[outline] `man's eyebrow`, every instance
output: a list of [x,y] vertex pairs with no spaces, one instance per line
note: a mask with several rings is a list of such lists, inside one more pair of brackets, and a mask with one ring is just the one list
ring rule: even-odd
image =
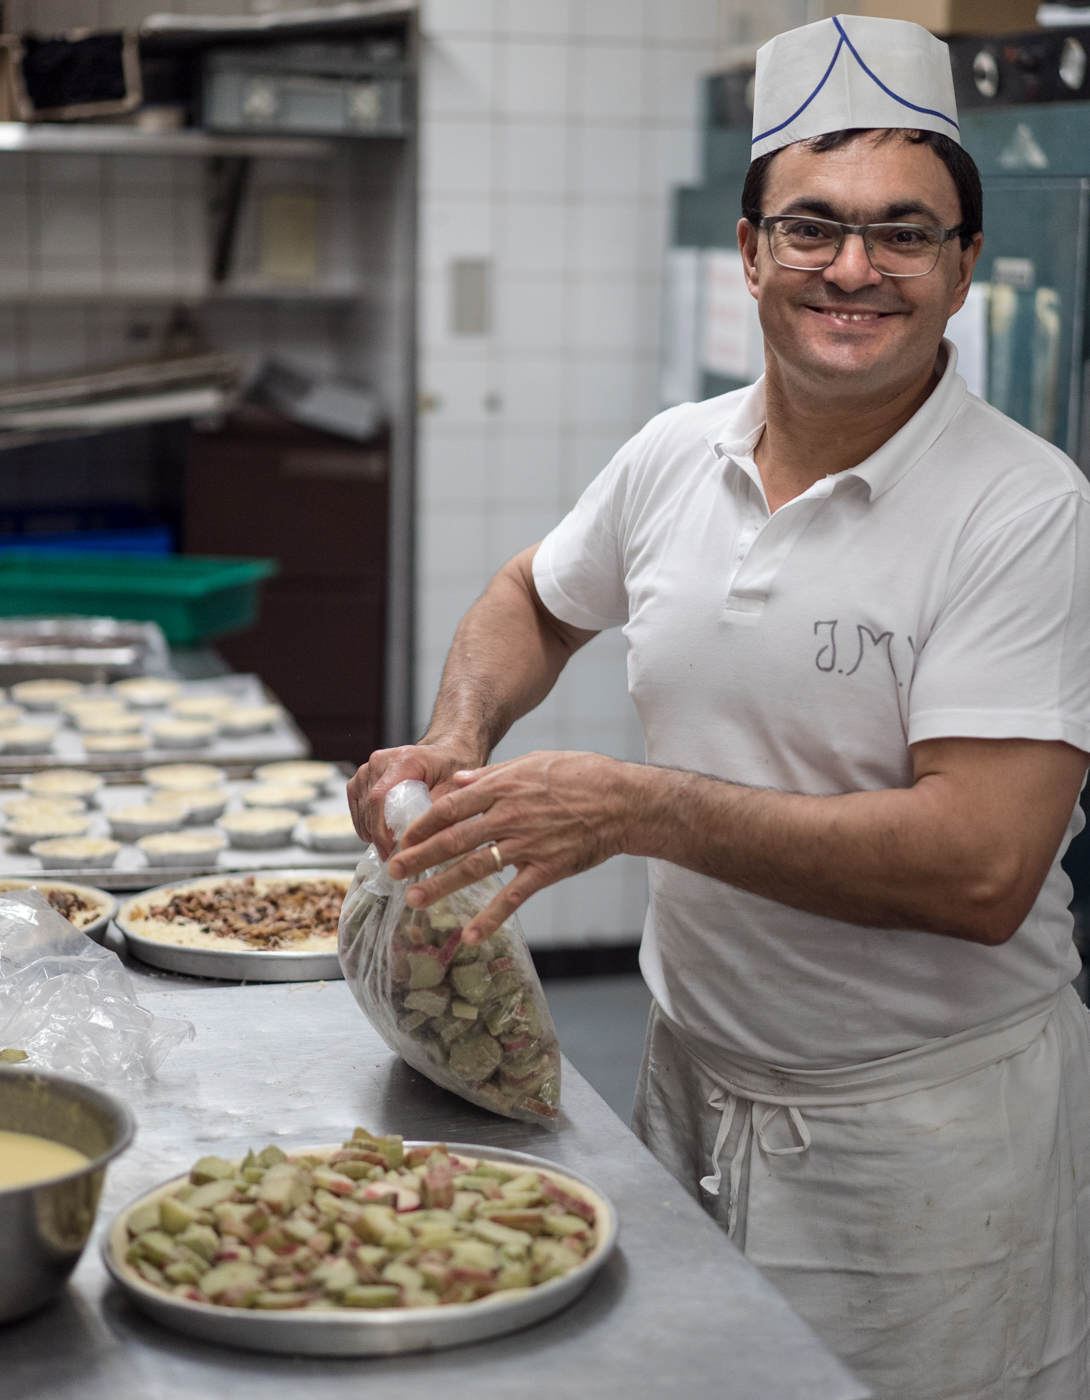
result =
[[[873,218],[860,222],[895,222],[911,216],[923,216],[937,225],[942,225],[942,219],[933,208],[918,200],[904,200],[887,206],[884,211],[875,214]],[[790,215],[807,214],[840,222],[855,222],[855,220],[843,218],[844,211],[836,208],[823,199],[804,196],[792,201],[782,209],[780,213]]]

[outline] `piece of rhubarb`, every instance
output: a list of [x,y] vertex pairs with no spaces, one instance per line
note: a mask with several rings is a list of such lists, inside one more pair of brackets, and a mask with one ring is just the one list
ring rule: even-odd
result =
[[381,1285],[372,1285],[358,1284],[347,1289],[343,1294],[341,1300],[346,1307],[374,1309],[396,1307],[400,1305],[401,1291],[399,1287],[391,1284]]
[[453,1206],[455,1197],[454,1172],[450,1166],[427,1172],[421,1180],[420,1201],[426,1209],[448,1209]]
[[456,966],[451,969],[450,980],[460,998],[479,1006],[492,995],[492,980],[486,964],[476,962],[461,967]]
[[456,1077],[468,1083],[477,1083],[487,1079],[500,1064],[503,1058],[503,1053],[497,1041],[489,1034],[473,1031],[457,1038],[451,1044],[449,1068]]
[[567,1213],[578,1215],[593,1225],[595,1218],[595,1213],[593,1208],[588,1202],[577,1196],[564,1190],[551,1179],[547,1177],[542,1177],[542,1193],[561,1205]]
[[544,1210],[538,1209],[512,1210],[487,1210],[485,1218],[495,1224],[534,1236],[545,1234],[546,1227]]
[[409,992],[404,999],[404,1006],[411,1011],[422,1012],[429,1018],[442,1016],[446,1012],[451,994],[450,988],[444,984],[433,988],[426,988]]
[[190,1172],[190,1181],[197,1187],[213,1181],[233,1178],[236,1170],[232,1163],[224,1159],[213,1156],[208,1156],[200,1159],[196,1162]]
[[446,966],[438,949],[431,947],[423,947],[411,950],[407,956],[410,972],[409,986],[411,991],[436,987],[443,981],[446,971]]

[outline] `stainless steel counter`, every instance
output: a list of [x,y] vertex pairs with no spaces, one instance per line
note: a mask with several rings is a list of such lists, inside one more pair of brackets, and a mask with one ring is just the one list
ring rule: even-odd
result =
[[229,1156],[274,1141],[291,1146],[339,1141],[357,1124],[418,1138],[446,1138],[536,1152],[584,1172],[613,1198],[621,1219],[620,1248],[580,1301],[551,1320],[506,1338],[433,1354],[356,1361],[276,1357],[217,1348],[185,1339],[144,1320],[107,1281],[95,1236],[61,1302],[0,1332],[0,1392],[6,1400],[356,1400],[449,1400],[486,1396],[504,1400],[562,1400],[682,1396],[687,1400],[860,1400],[868,1391],[853,1380],[566,1061],[560,1132],[498,1119],[436,1088],[389,1053],[357,1008],[343,983],[220,987],[180,978],[155,978],[132,970],[142,1000],[153,1012],[191,1019],[198,1037],[173,1051],[157,1079],[125,1094],[139,1119],[136,1143],[109,1171],[98,1228],[129,1198],[208,1152]]

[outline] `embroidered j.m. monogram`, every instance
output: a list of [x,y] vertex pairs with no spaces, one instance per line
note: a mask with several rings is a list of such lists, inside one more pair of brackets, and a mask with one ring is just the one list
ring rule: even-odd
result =
[[856,624],[856,646],[851,649],[852,654],[845,656],[842,650],[838,651],[837,630],[839,619],[816,621],[813,630],[821,643],[815,658],[815,666],[821,671],[827,673],[834,672],[849,676],[856,674],[869,654],[884,649],[886,660],[896,677],[890,648],[894,635],[892,631],[876,632],[864,624]]

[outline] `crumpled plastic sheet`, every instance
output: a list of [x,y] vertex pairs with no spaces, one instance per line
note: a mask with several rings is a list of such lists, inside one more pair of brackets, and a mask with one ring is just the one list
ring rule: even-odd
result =
[[173,1048],[196,1033],[189,1021],[158,1017],[138,1004],[133,986],[116,954],[91,940],[55,911],[37,889],[0,893],[0,1048],[16,1048],[27,1052],[26,1065],[97,1083],[133,1082],[153,1076]]

